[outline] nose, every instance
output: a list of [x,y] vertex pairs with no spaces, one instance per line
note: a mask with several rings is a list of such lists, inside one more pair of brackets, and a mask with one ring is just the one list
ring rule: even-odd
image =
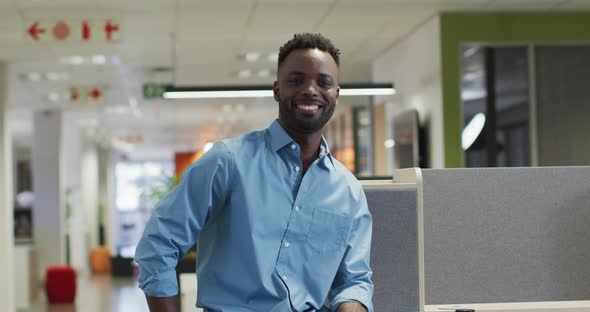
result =
[[313,82],[309,82],[304,88],[303,93],[304,96],[312,97],[314,97],[318,96],[318,89],[316,84],[312,81]]

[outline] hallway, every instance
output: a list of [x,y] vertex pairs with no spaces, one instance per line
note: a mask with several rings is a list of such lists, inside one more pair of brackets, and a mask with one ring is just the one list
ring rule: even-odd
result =
[[37,300],[27,309],[20,309],[19,312],[103,312],[107,311],[118,312],[135,312],[148,311],[147,305],[142,291],[138,288],[138,284],[136,280],[131,278],[113,278],[109,275],[93,275],[83,274],[78,277],[77,284],[76,304],[48,304],[44,289],[40,288],[37,296]]

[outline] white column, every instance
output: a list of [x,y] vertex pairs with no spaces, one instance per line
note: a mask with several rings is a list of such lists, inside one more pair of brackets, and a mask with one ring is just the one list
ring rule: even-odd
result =
[[98,157],[96,144],[87,138],[83,143],[82,166],[82,198],[86,224],[85,226],[88,237],[87,246],[88,249],[98,246],[98,194],[99,190],[98,163]]
[[101,209],[101,221],[104,227],[104,231],[105,245],[109,247],[112,253],[114,254],[116,245],[115,242],[115,233],[114,233],[116,226],[112,225],[113,216],[114,210],[113,206],[114,198],[113,200],[114,192],[114,182],[112,152],[109,148],[99,148],[98,154],[99,168],[99,188],[98,186],[99,194],[98,202]]
[[7,120],[8,98],[8,72],[6,64],[0,62],[0,276],[2,276],[2,281],[0,284],[0,301],[4,311],[15,311],[14,276],[14,266],[13,262],[14,252],[13,217],[13,181],[11,176],[12,172],[11,167],[12,161],[12,157],[11,153],[12,149],[11,139]]
[[64,190],[62,183],[62,163],[61,158],[62,136],[62,113],[58,110],[48,110],[34,113],[32,157],[33,190],[35,197],[33,210],[34,242],[39,252],[39,260],[38,267],[42,274],[48,265],[66,264],[65,251],[65,234],[64,211],[62,198]]
[[79,271],[86,272],[88,268],[88,263],[87,259],[88,251],[86,246],[87,234],[85,227],[85,212],[83,200],[82,177],[83,173],[82,162],[82,141],[81,128],[77,122],[78,118],[75,112],[62,112],[62,165],[64,194],[63,203],[64,207],[69,211],[69,216],[66,215],[66,226],[69,239],[69,244],[70,264]]

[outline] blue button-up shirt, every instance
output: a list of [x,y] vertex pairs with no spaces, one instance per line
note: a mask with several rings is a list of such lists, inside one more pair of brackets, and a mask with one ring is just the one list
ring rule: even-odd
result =
[[174,268],[178,261],[197,240],[198,246],[197,275],[199,283],[197,306],[222,312],[319,311],[327,300],[333,312],[344,301],[358,301],[373,312],[372,301],[373,286],[369,262],[372,222],[363,190],[353,175],[330,154],[326,142],[322,140],[319,156],[303,176],[299,146],[275,120],[269,128],[219,142],[185,171],[179,185],[161,201],[147,225],[136,251],[136,260],[139,264],[139,284],[147,295],[158,297],[174,296],[179,292]]

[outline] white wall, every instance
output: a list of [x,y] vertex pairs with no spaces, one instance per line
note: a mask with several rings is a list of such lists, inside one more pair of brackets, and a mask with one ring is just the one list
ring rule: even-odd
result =
[[3,311],[15,311],[14,288],[14,266],[13,262],[14,248],[13,221],[13,190],[11,173],[13,172],[10,168],[12,163],[11,157],[12,147],[9,130],[7,114],[9,97],[8,96],[8,70],[6,64],[0,62],[0,276],[2,276],[2,281],[0,284],[0,300]]
[[[393,139],[391,119],[399,112],[413,108],[418,110],[422,124],[429,123],[429,165],[434,168],[444,168],[442,93],[440,43],[440,19],[436,16],[399,41],[391,48],[374,60],[372,67],[372,82],[393,82],[397,92],[395,96],[387,98],[375,97],[375,105],[387,100],[387,132],[386,139]],[[390,174],[392,163],[392,153],[388,153],[388,163]]]

